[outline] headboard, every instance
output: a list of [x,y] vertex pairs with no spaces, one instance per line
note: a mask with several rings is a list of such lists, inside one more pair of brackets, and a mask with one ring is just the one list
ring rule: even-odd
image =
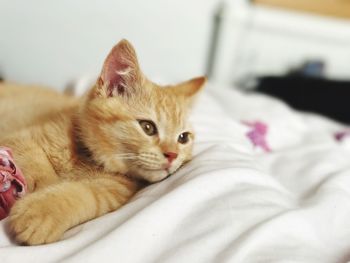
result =
[[264,75],[280,75],[301,64],[307,59],[321,61],[325,63],[325,76],[329,78],[350,79],[350,71],[349,67],[350,55],[350,20],[330,18],[306,13],[301,13],[255,5],[248,1],[237,1],[237,4],[221,4],[217,10],[213,23],[212,42],[210,52],[208,56],[207,73],[215,81],[230,83],[237,82],[248,77]]

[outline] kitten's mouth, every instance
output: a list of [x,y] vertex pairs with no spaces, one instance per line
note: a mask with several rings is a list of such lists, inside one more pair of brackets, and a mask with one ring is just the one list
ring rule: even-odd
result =
[[169,174],[161,180],[158,182],[161,182],[169,178],[172,174]]
[[143,173],[148,173],[146,172],[155,173],[164,173],[164,178],[163,178],[159,181],[162,181],[167,178],[169,177],[179,170],[183,165],[184,164],[182,164],[177,167],[173,167],[175,166],[167,164],[159,168],[154,168],[146,167],[142,165],[138,165],[138,168],[141,170],[143,170]]
[[141,166],[139,168],[146,172],[147,174],[147,172],[151,172],[155,173],[153,172],[165,173],[164,178],[159,181],[162,181],[167,178],[171,176],[176,171],[171,172],[170,169],[171,168],[163,168],[155,169],[145,168]]
[[141,168],[143,170],[156,172],[157,171],[167,171],[165,172],[169,173],[169,168],[165,168],[153,169],[147,168],[140,166],[138,167]]
[[137,167],[143,170],[150,171],[154,171],[152,172],[159,171],[165,171],[169,172],[171,167],[171,165],[167,164],[161,165],[160,167],[156,168],[152,168],[146,165],[139,164],[138,166],[137,164]]

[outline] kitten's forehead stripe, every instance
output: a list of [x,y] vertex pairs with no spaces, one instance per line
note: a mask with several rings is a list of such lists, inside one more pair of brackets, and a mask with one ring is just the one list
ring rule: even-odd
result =
[[182,101],[176,96],[172,94],[167,93],[164,87],[164,89],[157,90],[159,94],[156,94],[159,96],[155,96],[154,106],[157,117],[158,123],[164,131],[164,135],[168,141],[173,141],[174,139],[181,130],[184,129],[186,118],[185,104],[184,106]]

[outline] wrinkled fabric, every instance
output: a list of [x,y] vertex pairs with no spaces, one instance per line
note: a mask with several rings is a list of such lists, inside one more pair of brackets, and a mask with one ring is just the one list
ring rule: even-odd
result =
[[[277,100],[260,95],[249,95],[223,87],[209,84],[198,101],[192,116],[196,137],[193,160],[185,165],[176,174],[161,182],[143,189],[126,205],[116,211],[71,229],[61,241],[47,245],[31,247],[22,247],[13,243],[5,231],[6,219],[1,222],[0,243],[1,260],[8,263],[17,262],[20,257],[27,263],[38,262],[123,262],[127,263],[218,262],[251,263],[276,262],[332,263],[349,261],[350,257],[350,139],[339,141],[334,138],[334,132],[345,130],[344,126],[317,115],[296,112]],[[260,147],[255,146],[247,135],[252,129],[241,121],[259,121],[269,127],[264,137],[271,151],[267,152]]]

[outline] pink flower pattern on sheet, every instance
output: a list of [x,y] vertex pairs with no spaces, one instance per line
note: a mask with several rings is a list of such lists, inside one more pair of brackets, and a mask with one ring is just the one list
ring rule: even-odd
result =
[[347,138],[350,137],[350,129],[346,129],[348,130],[339,131],[334,133],[334,137],[336,141],[341,142]]
[[259,147],[265,151],[266,152],[271,152],[271,149],[268,143],[266,138],[268,130],[268,126],[264,123],[260,121],[249,122],[247,121],[242,121],[242,123],[251,128],[246,134],[246,135],[255,147]]

